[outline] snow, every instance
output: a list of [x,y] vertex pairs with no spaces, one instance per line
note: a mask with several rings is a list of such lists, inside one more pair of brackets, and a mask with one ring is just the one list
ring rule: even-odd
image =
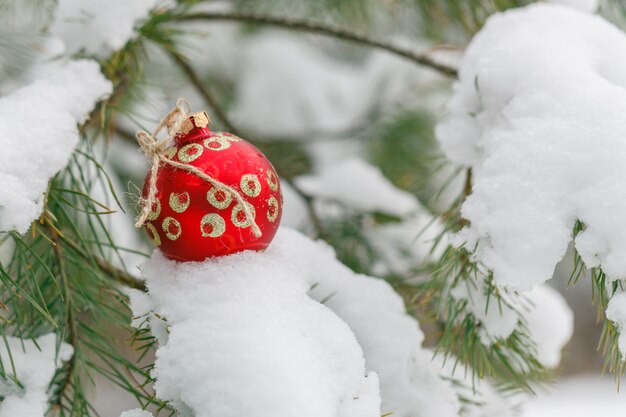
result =
[[135,410],[131,410],[123,412],[120,416],[121,417],[153,417],[153,415],[149,412],[144,410],[138,409],[133,409]]
[[496,298],[493,293],[493,289],[489,289],[486,282],[481,279],[463,281],[453,288],[450,293],[451,297],[457,301],[466,301],[466,306],[467,312],[473,315],[475,320],[481,324],[479,331],[479,335],[483,344],[489,345],[507,337],[511,335],[517,326],[519,318],[519,314],[515,307],[515,302],[509,294],[501,293],[500,298]]
[[379,169],[360,159],[354,157],[332,166],[317,174],[306,175],[295,178],[295,183],[306,194],[314,197],[336,201],[354,209],[369,212],[379,212],[397,216],[403,216],[415,211],[419,208],[418,202],[411,194],[396,187],[385,177]]
[[518,417],[516,410],[519,406],[520,402],[519,396],[509,395],[499,392],[488,379],[479,379],[473,377],[471,369],[456,363],[455,358],[451,357],[444,361],[440,355],[433,357],[437,363],[441,363],[442,373],[449,378],[453,378],[455,382],[455,387],[460,396],[471,402],[464,403],[461,413],[457,416],[468,417]]
[[473,315],[474,319],[480,323],[479,334],[482,344],[489,345],[508,338],[516,329],[528,335],[534,346],[536,359],[547,368],[554,368],[560,363],[562,349],[572,337],[574,321],[573,313],[560,293],[547,285],[538,285],[528,292],[522,294],[510,293],[505,290],[499,292],[500,298],[496,298],[483,279],[477,279],[459,284],[451,290],[450,294],[456,301],[466,301],[466,311]]
[[562,350],[573,335],[574,323],[573,313],[567,304],[563,296],[555,289],[547,285],[538,285],[534,289],[524,296],[528,304],[522,311],[522,320],[528,331],[529,338],[534,342],[536,349],[536,359],[547,368],[554,368],[560,363]]
[[365,235],[372,246],[377,252],[377,259],[371,270],[377,274],[384,275],[389,273],[404,274],[416,269],[422,268],[439,258],[443,249],[447,246],[447,236],[443,236],[437,247],[433,248],[435,241],[442,232],[442,224],[422,207],[413,214],[398,222],[391,222],[375,225],[364,229]]
[[54,18],[50,26],[49,31],[52,35],[60,37],[66,44],[67,52],[71,54],[82,51],[88,54],[104,57],[125,46],[127,42],[135,37],[135,27],[137,23],[148,17],[149,13],[157,4],[159,0],[134,0],[130,1],[122,0],[60,0],[54,14]]
[[539,392],[537,397],[529,401],[520,417],[580,417],[599,416],[614,417],[623,416],[626,409],[626,396],[623,389],[618,392],[616,383],[611,376],[601,378],[597,375],[581,375],[570,377],[558,382],[551,392]]
[[[252,38],[242,46],[244,53],[237,66],[240,80],[237,84],[235,107],[232,114],[234,122],[247,130],[254,130],[268,137],[277,132],[299,136],[304,132],[333,132],[349,130],[369,116],[372,101],[382,108],[394,102],[400,95],[405,94],[420,80],[434,80],[433,74],[424,74],[409,63],[385,53],[375,52],[364,62],[356,64],[332,58],[313,44],[288,34],[270,31],[262,35]],[[294,94],[292,89],[284,86],[296,87],[299,94]],[[271,106],[266,105],[271,99]]]
[[281,190],[283,198],[283,210],[281,220],[281,226],[286,226],[300,230],[307,228],[310,222],[308,210],[304,198],[295,191],[288,181],[281,179]]
[[421,348],[424,336],[416,321],[407,314],[402,298],[383,280],[355,273],[338,261],[331,247],[322,242],[315,242],[292,230],[281,228],[271,248],[286,258],[299,263],[297,275],[304,277],[312,289],[310,295],[328,307],[350,326],[363,350],[367,367],[378,374],[382,398],[382,413],[393,412],[397,417],[440,416],[456,416],[460,406],[451,382],[441,379],[439,366],[432,361],[433,352]]
[[[155,372],[157,397],[171,401],[179,409],[191,410],[198,416],[263,415],[288,416],[296,414],[307,416],[377,416],[389,412],[399,417],[456,417],[463,406],[459,399],[454,382],[447,378],[452,370],[444,370],[440,360],[433,360],[433,352],[421,347],[424,337],[416,320],[406,314],[403,300],[384,280],[357,274],[338,262],[332,249],[323,242],[316,242],[293,230],[283,226],[267,251],[241,253],[197,263],[178,263],[164,259],[158,251],[143,268],[150,294],[130,291],[135,325],[158,316],[167,320],[165,332],[161,320],[156,331],[159,339]],[[506,408],[505,402],[492,393],[494,403],[501,403],[497,410]],[[482,414],[477,407],[470,407],[477,416],[502,416],[502,414]],[[472,396],[470,388],[464,395]]]
[[[443,79],[434,72],[424,71],[406,60],[382,51],[364,49],[346,58],[344,43],[329,42],[322,37],[312,37],[264,28],[262,32],[250,36],[237,25],[220,22],[185,22],[175,27],[195,35],[185,37],[181,50],[187,55],[194,54],[194,67],[201,73],[211,72],[227,79],[237,79],[235,97],[228,116],[243,131],[256,132],[261,137],[271,140],[273,135],[313,141],[319,137],[360,127],[374,111],[397,105],[408,95],[415,93],[415,85],[432,87],[433,81]],[[227,2],[202,2],[191,6],[192,12],[233,12],[233,5]],[[419,45],[405,39],[395,39],[394,42],[407,44],[419,50]],[[418,103],[427,101],[422,91]],[[177,91],[170,94],[179,94],[181,89],[177,86]],[[371,109],[374,102],[377,109]]]
[[126,288],[125,291],[131,301],[131,305],[133,317],[130,324],[137,329],[144,329],[149,328],[152,334],[160,344],[165,345],[168,340],[168,334],[169,330],[167,321],[153,311],[153,302],[151,297],[145,292],[130,288]]
[[622,356],[626,356],[626,292],[621,292],[614,295],[609,302],[606,311],[606,318],[615,323],[619,331],[619,337],[618,342],[620,351]]
[[309,285],[294,272],[294,260],[287,257],[273,245],[265,252],[246,252],[224,257],[208,259],[201,263],[177,263],[166,259],[157,251],[143,268],[154,312],[166,319],[168,328],[166,343],[158,346],[154,374],[156,378],[155,389],[158,397],[170,401],[179,410],[189,410],[197,417],[221,416],[279,416],[380,417],[380,411],[377,375],[366,370],[362,351],[349,327],[326,307],[307,296]]
[[112,89],[111,83],[103,77],[96,62],[83,60],[58,64],[50,72],[31,84],[21,88],[9,95],[0,98],[0,147],[4,150],[0,154],[0,231],[16,230],[20,233],[24,233],[41,212],[49,179],[65,166],[79,139],[77,124],[82,123],[98,101],[110,93]]
[[32,75],[32,67],[36,66],[46,59],[62,54],[64,50],[64,46],[60,40],[42,36],[53,2],[48,0],[34,1],[12,0],[3,0],[0,4],[0,95],[5,95],[24,84]]
[[473,192],[462,206],[462,214],[471,224],[455,237],[455,245],[466,243],[468,248],[476,248],[473,258],[493,270],[497,286],[526,290],[550,278],[558,261],[564,257],[577,218],[587,226],[576,238],[575,246],[588,267],[601,266],[610,279],[626,278],[626,218],[622,215],[626,210],[626,141],[626,119],[622,116],[626,98],[626,35],[601,17],[558,5],[537,4],[492,16],[468,47],[448,110],[449,116],[437,128],[438,139],[448,158],[458,164],[473,168]]
[[13,238],[7,233],[0,233],[0,265],[6,269],[10,263],[13,257],[15,246],[15,242]]
[[[49,385],[58,367],[73,356],[73,348],[65,343],[61,343],[57,352],[57,342],[55,334],[47,334],[36,339],[36,343],[29,339],[21,339],[9,336],[4,337],[5,343],[0,343],[0,353],[7,375],[17,377],[23,388],[8,380],[0,380],[0,396],[4,398],[0,404],[0,417],[14,417],[18,416],[43,417],[49,408],[48,401],[48,391]],[[14,373],[11,367],[12,362],[14,366]]]

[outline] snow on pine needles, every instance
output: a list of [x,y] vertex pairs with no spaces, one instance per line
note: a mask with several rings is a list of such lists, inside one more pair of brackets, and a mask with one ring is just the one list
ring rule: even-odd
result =
[[562,6],[539,4],[494,15],[472,41],[464,57],[454,95],[448,105],[449,116],[438,128],[438,138],[448,158],[457,163],[474,169],[472,193],[463,205],[461,214],[471,223],[456,236],[456,243],[475,250],[475,258],[493,271],[496,284],[509,288],[525,290],[552,277],[556,264],[564,257],[577,219],[585,225],[575,239],[575,247],[588,267],[601,267],[610,279],[626,278],[626,164],[626,118],[624,114],[626,99],[626,35],[602,18]]
[[58,344],[56,335],[51,333],[35,339],[21,339],[9,336],[4,336],[4,342],[0,344],[0,359],[4,369],[3,373],[12,378],[1,378],[0,383],[0,417],[44,417],[48,410],[49,386],[58,368],[73,356],[73,347],[65,342]]
[[[452,238],[454,243],[473,252],[473,258],[492,270],[495,285],[505,289],[528,290],[552,277],[556,265],[564,256],[571,241],[587,268],[600,268],[608,283],[626,278],[626,140],[626,52],[626,35],[601,17],[558,5],[538,4],[493,15],[467,48],[448,109],[449,115],[437,128],[438,138],[447,157],[458,164],[473,169],[472,191],[462,206],[461,213],[469,224]],[[619,293],[609,302],[606,315],[621,331],[626,327],[626,299]],[[626,343],[623,334],[618,341],[622,354],[626,353]],[[559,358],[539,351],[552,363]]]
[[358,158],[353,157],[329,167],[318,174],[305,175],[298,177],[295,181],[299,188],[306,194],[318,198],[338,201],[348,207],[365,212],[379,212],[402,217],[415,212],[421,207],[413,195],[394,186],[382,173],[379,169]]
[[[149,294],[131,291],[131,302],[138,326],[146,316],[159,340],[155,371],[157,396],[170,401],[178,411],[188,410],[198,417],[256,415],[352,417],[375,416],[390,412],[399,417],[441,416],[454,417],[465,407],[458,394],[459,384],[447,377],[439,360],[433,361],[433,352],[421,347],[424,336],[416,321],[406,314],[402,298],[385,281],[357,274],[338,262],[332,249],[322,242],[315,242],[295,231],[282,227],[267,252],[246,252],[196,263],[178,263],[167,260],[157,252],[143,267]],[[476,385],[475,403],[483,402],[482,391],[493,393],[487,382]],[[477,406],[473,415],[488,416]]]
[[83,122],[99,100],[107,96],[112,90],[112,85],[101,73],[98,65],[95,61],[79,60],[51,66],[47,74],[6,96],[0,98],[0,187],[0,231],[15,230],[20,233],[26,232],[31,224],[41,213],[49,179],[65,167],[79,139],[78,124]]

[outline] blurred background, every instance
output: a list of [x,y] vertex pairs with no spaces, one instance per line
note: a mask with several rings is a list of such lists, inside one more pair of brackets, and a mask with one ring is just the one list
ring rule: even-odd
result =
[[[465,173],[443,160],[434,136],[434,127],[441,116],[454,79],[448,75],[380,48],[367,47],[332,36],[322,36],[313,30],[293,31],[255,21],[254,15],[263,14],[321,22],[424,53],[442,65],[456,67],[469,40],[491,13],[531,3],[523,0],[314,0],[152,1],[156,10],[214,14],[229,13],[241,19],[200,19],[168,22],[162,27],[158,16],[133,22],[136,32],[125,48],[115,44],[115,30],[101,25],[100,16],[119,9],[114,2],[79,2],[44,0],[0,0],[0,97],[35,78],[38,68],[61,54],[99,58],[108,77],[126,85],[109,109],[106,134],[94,142],[95,149],[128,209],[105,218],[121,245],[139,252],[150,252],[146,237],[131,226],[136,196],[148,166],[133,137],[138,128],[150,131],[180,96],[187,98],[193,110],[206,110],[213,119],[212,130],[231,131],[251,141],[270,158],[282,179],[285,204],[283,223],[331,243],[341,261],[356,271],[383,277],[403,291],[403,284],[425,278],[438,254],[432,248],[441,228],[437,217],[447,211],[462,193]],[[625,415],[626,401],[610,374],[600,378],[604,360],[597,348],[601,330],[592,301],[590,280],[583,275],[575,286],[567,285],[575,261],[569,255],[559,266],[551,283],[564,294],[575,315],[575,333],[565,351],[551,395],[542,389],[522,415],[529,417],[588,416],[592,412],[612,416]],[[96,407],[103,417],[115,417],[136,404],[127,393],[102,379],[94,396]],[[617,0],[601,2],[597,12],[624,28],[626,20],[626,6]],[[140,253],[128,251],[120,262],[133,272],[144,258]],[[95,199],[111,202],[113,197],[105,186],[95,186],[92,192]],[[587,1],[559,1],[588,8]],[[128,1],[126,18],[133,13],[133,1]],[[121,333],[112,335],[123,343],[129,336]]]

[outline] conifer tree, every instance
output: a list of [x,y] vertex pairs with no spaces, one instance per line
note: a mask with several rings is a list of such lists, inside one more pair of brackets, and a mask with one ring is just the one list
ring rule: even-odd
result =
[[[412,400],[434,415],[493,415],[514,408],[511,393],[528,392],[553,377],[558,360],[541,349],[559,352],[571,334],[571,314],[564,305],[549,313],[545,324],[567,329],[538,341],[534,326],[535,302],[561,306],[561,297],[548,287],[530,293],[503,285],[497,268],[480,256],[481,237],[463,243],[458,238],[483,218],[463,207],[470,198],[480,199],[475,183],[487,188],[483,165],[455,162],[451,134],[445,132],[446,117],[460,117],[446,100],[473,83],[478,97],[489,97],[481,78],[470,80],[461,72],[464,50],[492,15],[529,6],[530,0],[417,0],[379,1],[368,0],[156,1],[0,0],[0,141],[6,157],[0,157],[0,275],[2,285],[0,363],[0,417],[22,412],[75,417],[100,415],[92,400],[105,384],[115,384],[136,400],[136,406],[157,415],[194,415],[191,405],[162,398],[155,393],[154,353],[160,343],[155,323],[168,327],[167,318],[137,306],[148,289],[140,266],[153,252],[147,233],[133,228],[145,175],[149,168],[134,136],[137,129],[150,132],[180,97],[186,97],[194,111],[206,110],[212,120],[211,130],[230,132],[251,142],[272,161],[283,186],[284,208],[283,225],[329,245],[349,270],[385,281],[401,296],[407,313],[419,322],[425,341],[416,339],[421,369],[430,369],[454,396],[453,406],[444,403],[426,379],[416,382],[423,397]],[[590,265],[588,253],[576,246],[569,285],[591,279],[599,320],[604,327],[600,348],[606,358],[606,369],[619,375],[624,369],[619,330],[624,317],[617,302],[624,278],[605,270],[606,258]],[[604,1],[596,13],[618,27],[624,27],[626,8],[618,1]],[[317,283],[312,281],[309,295],[335,312],[357,334],[357,326],[332,303],[342,295],[315,293]],[[593,228],[581,217],[576,217],[565,245]],[[374,303],[358,284],[343,289],[366,303]],[[380,413],[416,417],[408,404],[405,411],[383,408]],[[386,398],[384,371],[377,369],[384,407]],[[349,281],[353,275],[338,267],[337,277]],[[332,264],[312,249],[293,256],[316,256]],[[479,103],[478,113],[491,104]],[[454,125],[455,132],[470,125]]]

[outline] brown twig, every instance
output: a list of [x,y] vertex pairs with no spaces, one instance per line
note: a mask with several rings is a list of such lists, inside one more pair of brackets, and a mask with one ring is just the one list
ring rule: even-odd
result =
[[402,47],[358,33],[323,23],[301,19],[272,16],[250,13],[217,12],[209,13],[194,13],[178,16],[173,19],[180,21],[208,20],[221,21],[231,21],[267,25],[285,29],[311,33],[335,38],[350,42],[383,50],[411,61],[419,65],[430,68],[449,78],[457,78],[458,74],[456,69],[447,65],[437,62],[428,55],[411,49]]
[[313,226],[315,230],[316,236],[314,237],[321,238],[324,234],[324,228],[322,222],[317,213],[315,209],[314,204],[313,198],[305,193],[292,181],[288,179],[284,178],[283,180],[288,183],[291,188],[303,199]]
[[[468,168],[466,172],[466,177],[463,191],[461,205],[465,201],[472,191],[472,169]],[[463,217],[460,217],[459,224],[461,228],[462,228],[469,224],[469,221]]]
[[[59,242],[62,235],[58,233],[56,229],[48,221],[47,226],[53,244],[53,248],[65,291],[65,302],[67,306],[67,326],[69,342],[75,349],[78,341],[77,335],[74,312],[71,299],[72,295],[69,289],[69,282],[65,266],[64,258],[62,252],[62,248]],[[72,355],[66,365],[66,370],[67,376],[59,388],[58,399],[56,405],[61,408],[64,395],[71,386],[76,362],[76,355]]]
[[236,127],[232,124],[216,98],[215,98],[213,94],[199,77],[187,61],[177,53],[169,50],[166,51],[170,57],[181,69],[209,107],[211,108],[213,113],[217,116],[229,132],[240,137],[240,133]]
[[147,289],[144,282],[140,279],[129,273],[115,266],[108,261],[92,254],[88,254],[76,243],[64,236],[60,235],[60,239],[77,253],[81,257],[86,260],[94,260],[97,267],[111,277],[120,284],[145,292]]

